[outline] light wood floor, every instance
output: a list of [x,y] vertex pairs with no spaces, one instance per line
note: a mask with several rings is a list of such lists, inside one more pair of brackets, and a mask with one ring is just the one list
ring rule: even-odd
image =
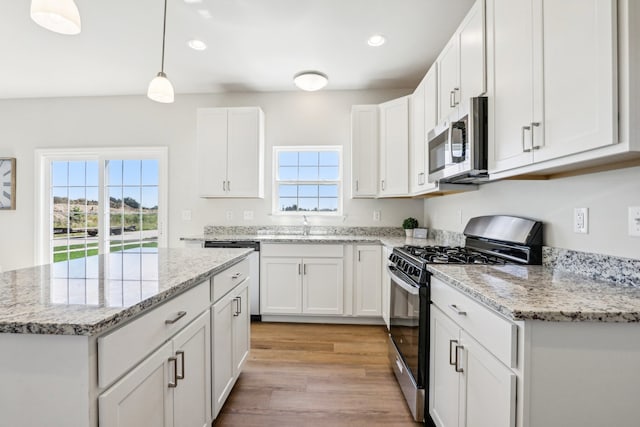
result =
[[415,427],[421,425],[413,422],[387,359],[387,340],[384,326],[329,325],[265,323],[252,323],[252,342],[250,359],[213,426],[258,426],[262,427],[313,426],[331,427],[354,426],[380,426]]

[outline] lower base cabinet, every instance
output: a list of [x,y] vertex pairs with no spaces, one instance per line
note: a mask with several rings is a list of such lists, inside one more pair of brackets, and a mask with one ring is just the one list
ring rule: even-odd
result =
[[169,427],[174,426],[205,427],[211,418],[210,393],[211,388],[210,355],[210,313],[208,309],[173,338],[149,356],[99,397],[99,427],[131,427],[148,426]]
[[214,419],[218,415],[234,385],[248,357],[250,344],[249,280],[245,280],[224,296],[214,303],[212,320],[213,342],[213,400],[212,404]]

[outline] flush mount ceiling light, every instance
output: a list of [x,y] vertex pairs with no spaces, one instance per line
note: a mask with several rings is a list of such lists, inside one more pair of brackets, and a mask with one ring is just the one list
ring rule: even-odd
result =
[[166,36],[166,20],[167,0],[165,0],[164,3],[163,37],[162,44],[162,49],[161,70],[153,80],[149,84],[147,95],[151,100],[162,103],[174,103],[174,88],[164,72],[165,34]]
[[376,47],[382,46],[386,41],[386,39],[383,35],[379,34],[375,34],[370,37],[369,38],[367,42],[369,46]]
[[204,50],[208,47],[207,46],[203,41],[196,39],[192,39],[187,42],[187,45],[191,48],[195,50],[200,51]]
[[294,81],[295,85],[299,88],[306,91],[315,91],[319,90],[323,88],[327,85],[328,81],[328,77],[324,74],[316,71],[305,71],[294,75]]
[[81,33],[81,21],[78,9],[74,0],[31,0],[30,17],[39,25],[51,31],[62,34],[69,35],[75,35]]

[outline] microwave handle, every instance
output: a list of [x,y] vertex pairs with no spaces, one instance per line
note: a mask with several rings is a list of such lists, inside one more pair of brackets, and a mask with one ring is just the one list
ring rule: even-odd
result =
[[446,140],[445,149],[445,160],[444,164],[449,165],[453,163],[452,147],[452,142],[453,126],[454,122],[452,120],[448,125],[448,132]]

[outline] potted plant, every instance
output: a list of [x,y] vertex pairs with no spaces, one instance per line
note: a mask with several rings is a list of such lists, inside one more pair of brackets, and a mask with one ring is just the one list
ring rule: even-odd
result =
[[406,236],[410,238],[413,234],[413,229],[417,227],[418,223],[417,219],[410,217],[403,220],[402,226],[405,230]]

